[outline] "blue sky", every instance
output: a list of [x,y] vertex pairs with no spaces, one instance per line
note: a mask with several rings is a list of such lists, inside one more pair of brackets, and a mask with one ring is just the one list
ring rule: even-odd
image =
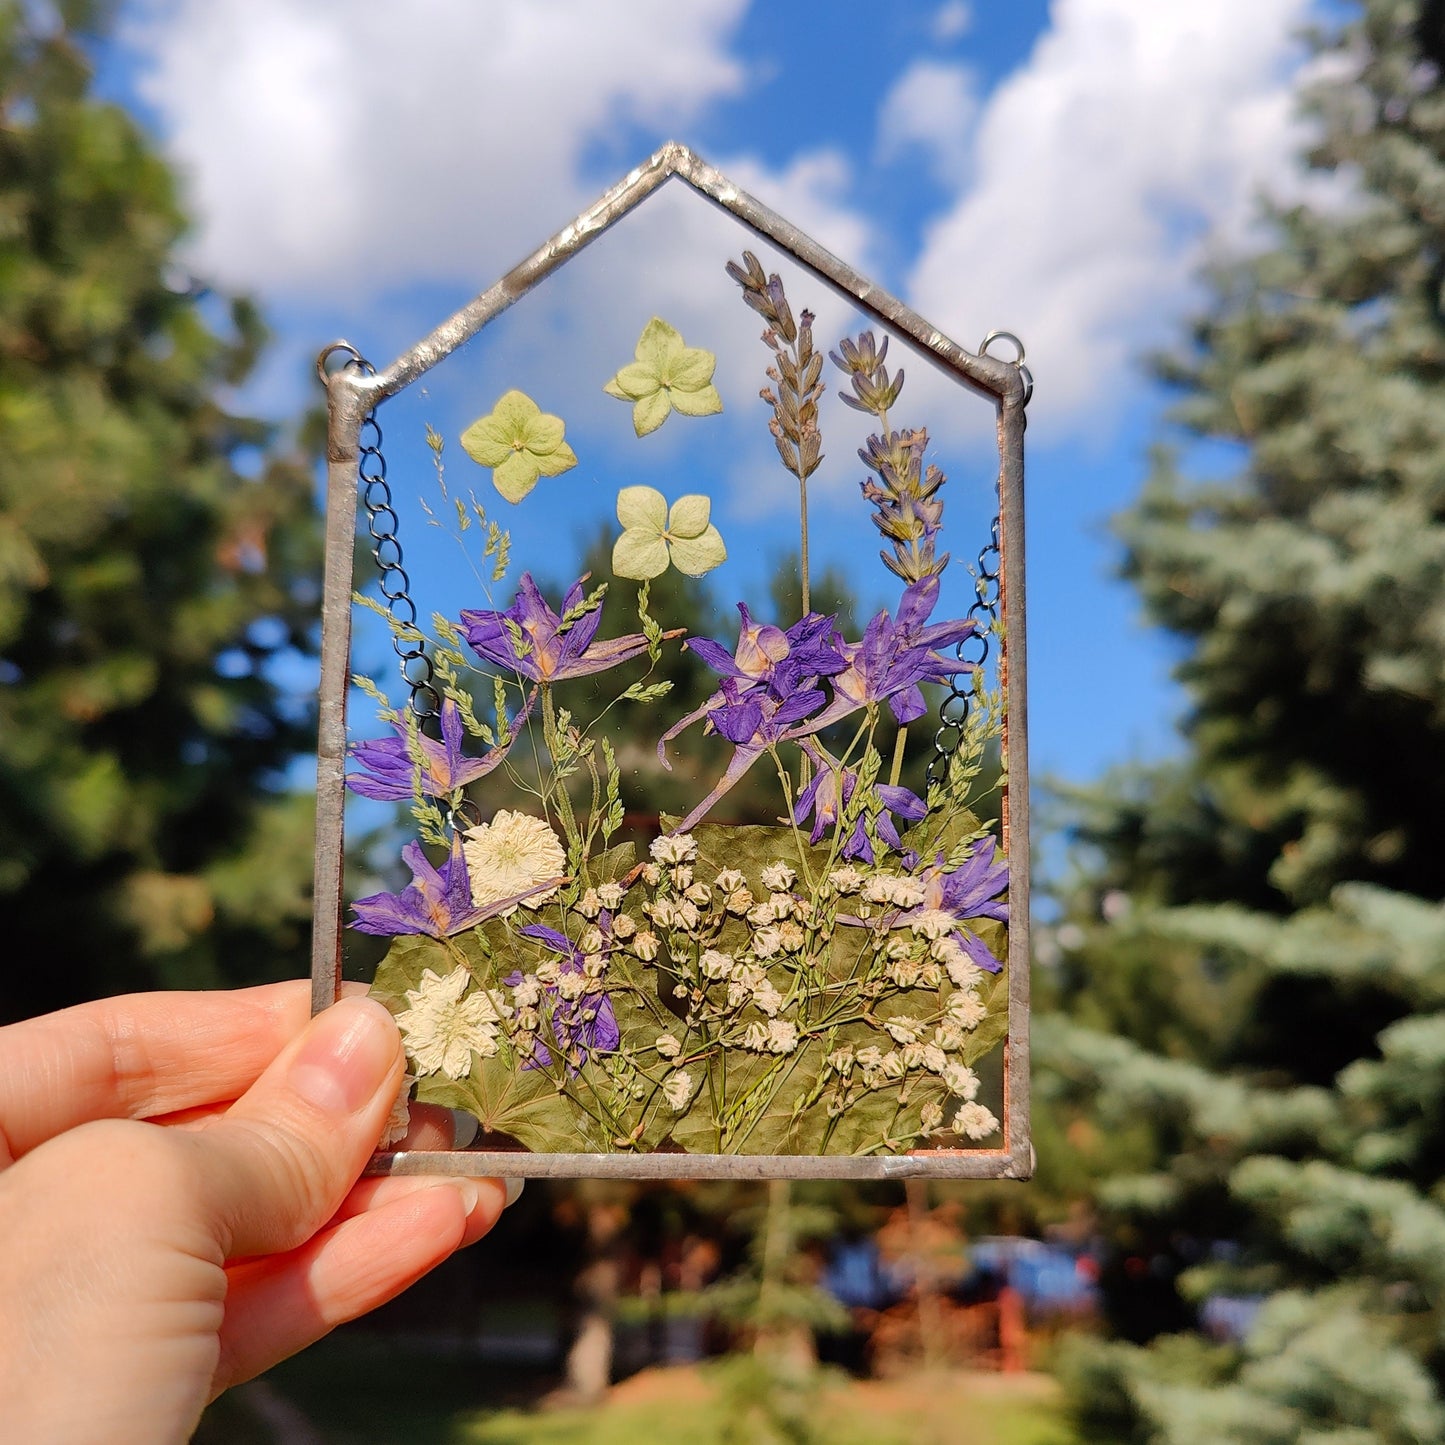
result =
[[[1207,255],[1250,243],[1256,195],[1300,192],[1290,95],[1302,58],[1292,35],[1309,14],[1306,0],[1213,0],[1205,7],[1137,0],[898,0],[884,7],[847,0],[527,0],[417,0],[403,7],[322,0],[129,0],[101,69],[103,87],[141,112],[183,171],[197,227],[188,261],[199,275],[260,299],[277,342],[243,402],[280,417],[318,400],[310,361],[321,345],[344,334],[380,365],[413,343],[668,138],[682,141],[967,347],[995,326],[1022,336],[1038,387],[1031,411],[1028,496],[1032,747],[1035,771],[1083,781],[1112,764],[1166,753],[1182,700],[1169,682],[1170,641],[1142,628],[1132,594],[1110,576],[1117,559],[1106,519],[1136,494],[1164,401],[1137,358],[1174,337],[1200,296],[1193,278]],[[769,447],[745,376],[764,360],[729,284],[693,269],[699,247],[718,278],[730,234],[670,200],[605,252],[577,264],[482,339],[477,412],[508,384],[555,390],[567,407],[570,434],[598,449],[627,435],[625,409],[595,389],[625,359],[650,306],[712,350],[759,449],[730,429],[725,457],[697,447],[697,423],[671,421],[634,475],[670,493],[711,488],[744,585],[762,564],[755,536],[783,536],[786,521],[761,477]],[[956,487],[954,551],[968,556],[990,419],[951,401],[940,378],[916,367],[908,391]],[[834,410],[836,479],[820,481],[819,530],[869,602],[890,595],[856,493],[850,413]],[[426,469],[417,416],[383,417],[409,475]],[[432,405],[460,426],[469,402],[444,398],[439,374]],[[828,300],[818,330],[831,342],[847,313]],[[518,526],[518,549],[547,535],[536,516]]]

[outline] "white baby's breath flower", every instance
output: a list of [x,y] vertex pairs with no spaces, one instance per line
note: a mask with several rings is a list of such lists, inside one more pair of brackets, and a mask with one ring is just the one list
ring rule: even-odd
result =
[[783,999],[781,993],[770,981],[765,980],[754,992],[752,1001],[759,1010],[770,1017],[776,1014],[782,1006]]
[[516,1015],[516,1027],[520,1031],[516,1037],[520,1039],[521,1033],[535,1032],[539,1026],[540,1020],[538,1011],[535,1006],[528,1005],[519,1008]]
[[734,960],[730,954],[718,950],[710,949],[702,953],[699,963],[703,976],[711,980],[718,980],[728,977],[733,967]]
[[753,895],[747,887],[743,886],[727,893],[724,900],[724,906],[727,912],[735,916],[741,917],[748,914],[753,905]]
[[931,940],[941,939],[953,932],[957,924],[952,914],[940,909],[925,909],[909,916],[906,921],[913,932]]
[[700,923],[700,914],[697,905],[685,898],[675,907],[675,917],[676,925],[689,932],[694,931]]
[[987,1006],[971,991],[962,991],[952,994],[947,1005],[947,1013],[966,1029],[974,1029],[987,1017]]
[[890,902],[893,882],[891,875],[875,874],[866,878],[861,889],[861,896],[865,902],[880,904]]
[[925,894],[924,886],[915,879],[902,877],[891,879],[890,897],[889,901],[900,907],[909,908],[914,907],[923,901]]
[[804,931],[796,922],[788,921],[781,924],[778,931],[781,944],[784,951],[795,952],[803,946],[805,939]]
[[561,968],[554,960],[547,960],[538,964],[536,970],[536,976],[541,983],[549,987],[556,986],[561,975]]
[[587,954],[600,952],[603,947],[604,942],[601,930],[594,925],[590,925],[582,931],[577,945],[580,952]]
[[923,964],[919,973],[918,983],[923,987],[937,989],[942,983],[944,976],[944,972],[941,966],[934,962],[930,961]]
[[656,888],[662,878],[661,870],[656,863],[648,862],[641,865],[640,876],[647,887]]
[[600,913],[603,907],[598,891],[594,888],[588,888],[581,896],[575,905],[578,912],[588,919],[596,918]]
[[890,980],[900,987],[905,988],[911,988],[919,981],[920,967],[916,962],[905,958],[894,962],[889,965],[887,971]]
[[999,1122],[994,1114],[984,1105],[974,1102],[969,1102],[962,1105],[955,1114],[952,1126],[954,1131],[976,1141],[984,1139],[998,1130]]
[[768,1026],[760,1022],[751,1022],[747,1026],[740,1044],[743,1048],[756,1052],[767,1052],[769,1048],[769,1037]]
[[913,940],[905,936],[891,938],[886,945],[885,953],[888,958],[895,960],[911,958],[915,947]]
[[942,1074],[947,1066],[948,1060],[943,1049],[936,1043],[924,1044],[922,1062],[924,1067],[933,1073]]
[[410,1073],[405,1073],[402,1078],[397,1095],[385,1124],[379,1147],[385,1149],[399,1143],[405,1138],[410,1126],[409,1105],[410,1092],[416,1081],[416,1076]]
[[493,1057],[498,1051],[497,1037],[501,1016],[489,994],[479,989],[464,997],[471,980],[467,968],[459,966],[444,978],[425,968],[418,989],[405,991],[409,1008],[397,1017],[397,1024],[405,1040],[408,1053],[416,1065],[418,1075],[440,1073],[456,1081],[469,1075],[473,1050],[481,1057]]
[[827,882],[834,891],[840,894],[850,894],[858,892],[863,884],[863,876],[857,869],[850,866],[845,866],[833,870],[828,876]]
[[695,858],[697,850],[696,840],[689,833],[670,836],[663,836],[654,840],[650,846],[650,855],[656,863],[666,866],[672,866],[689,863]]
[[773,920],[779,920],[790,918],[796,910],[797,901],[791,893],[780,891],[773,891],[766,901],[766,907],[770,910]]
[[513,1002],[519,1008],[535,1006],[541,997],[542,985],[534,974],[525,974],[513,988]]
[[956,1062],[950,1062],[942,1073],[942,1081],[952,1095],[971,1101],[976,1097],[979,1087],[979,1079],[975,1072],[966,1065]]
[[935,1101],[929,1101],[920,1108],[920,1128],[924,1137],[930,1137],[941,1130],[943,1115],[943,1110],[941,1105]]
[[857,1051],[856,1056],[856,1062],[862,1068],[869,1071],[878,1069],[883,1056],[881,1049],[874,1045],[869,1045]]
[[621,906],[626,892],[621,885],[615,882],[610,882],[599,885],[596,890],[599,901],[603,907],[610,911],[614,911]]
[[607,969],[607,960],[605,955],[601,953],[585,954],[582,960],[582,970],[587,979],[593,981],[600,979]]
[[854,1062],[854,1054],[851,1047],[846,1045],[829,1053],[825,1059],[825,1063],[839,1074],[846,1076],[851,1072]]
[[[566,856],[560,840],[544,819],[503,809],[497,811],[489,822],[465,830],[463,847],[473,901],[479,907],[518,895],[550,878],[559,877],[566,872]],[[552,898],[558,890],[554,887],[534,893],[525,900],[525,907],[534,908]],[[504,916],[515,909],[505,909]]]
[[937,940],[932,947],[933,957],[944,965],[954,986],[965,991],[976,989],[986,977],[985,971],[978,968],[969,958],[965,951],[952,937]]
[[655,1042],[656,1051],[662,1057],[669,1060],[677,1058],[681,1051],[681,1045],[675,1036],[668,1033],[659,1036]]
[[676,916],[676,905],[669,899],[663,898],[644,905],[643,911],[658,928],[669,928],[673,926]]
[[620,914],[613,919],[612,927],[613,937],[624,942],[637,932],[637,923],[630,915]]
[[765,927],[758,930],[753,937],[753,951],[758,958],[770,958],[779,952],[782,947],[782,939],[780,931],[773,927]]
[[769,1050],[775,1053],[787,1054],[796,1050],[798,1039],[796,1025],[788,1020],[772,1019],[767,1026]]
[[884,1021],[884,1027],[896,1043],[907,1043],[921,1037],[924,1027],[920,1021],[910,1016],[898,1016],[898,1017]]
[[686,890],[686,898],[689,902],[698,907],[707,907],[712,902],[712,890],[708,885],[701,883],[693,883]]
[[694,877],[694,871],[690,865],[682,864],[673,867],[670,871],[671,880],[676,888],[680,891],[684,891],[693,885]]
[[660,950],[660,944],[656,935],[649,930],[638,931],[631,941],[630,949],[636,956],[644,961],[652,961],[657,957]]
[[693,1091],[693,1078],[687,1070],[679,1070],[672,1074],[663,1085],[663,1093],[673,1111],[679,1113],[685,1109]]
[[926,1046],[916,1041],[903,1045],[900,1051],[900,1055],[906,1068],[913,1069],[925,1066]]
[[935,1032],[934,1041],[939,1047],[947,1052],[961,1048],[965,1038],[965,1031],[957,1019],[947,1017],[939,1025]]
[[891,1050],[882,1056],[878,1066],[880,1071],[886,1078],[893,1079],[901,1078],[906,1071],[906,1064],[897,1050]]
[[746,878],[741,871],[734,868],[728,868],[721,871],[716,875],[715,883],[720,892],[731,895],[746,886]]
[[775,892],[791,888],[796,878],[795,870],[779,859],[763,869],[760,876],[764,886]]
[[574,1000],[580,997],[587,989],[588,981],[583,973],[569,971],[560,974],[557,985],[560,996],[565,1000]]

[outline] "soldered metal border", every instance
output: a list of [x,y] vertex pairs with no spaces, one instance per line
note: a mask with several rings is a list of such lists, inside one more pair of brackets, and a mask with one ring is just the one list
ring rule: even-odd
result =
[[383,370],[368,372],[351,365],[324,374],[329,412],[326,529],[319,710],[312,997],[313,1014],[335,1002],[341,978],[344,774],[360,431],[368,412],[421,376],[674,177],[772,243],[866,312],[921,346],[946,370],[996,403],[999,461],[1001,649],[1000,674],[1005,701],[1003,746],[1006,773],[1002,804],[1002,841],[1009,861],[1009,1029],[1004,1045],[1003,1145],[997,1149],[926,1149],[886,1156],[854,1156],[546,1153],[478,1150],[381,1152],[368,1165],[369,1174],[538,1177],[749,1179],[1029,1178],[1035,1165],[1030,1135],[1029,1022],[1029,779],[1027,745],[1023,482],[1025,409],[1030,386],[1019,364],[967,351],[935,329],[910,308],[863,277],[680,144],[671,141],[487,290]]

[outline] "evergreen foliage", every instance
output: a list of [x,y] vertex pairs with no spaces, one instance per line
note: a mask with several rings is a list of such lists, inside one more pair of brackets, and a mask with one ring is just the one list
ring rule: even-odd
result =
[[[1445,1439],[1445,715],[1445,6],[1413,0],[1362,0],[1339,29],[1314,37],[1324,60],[1303,100],[1319,129],[1310,163],[1339,180],[1344,200],[1272,210],[1270,249],[1211,274],[1212,304],[1162,373],[1181,390],[1184,433],[1238,462],[1227,480],[1186,481],[1187,466],[1161,450],[1143,497],[1120,521],[1127,566],[1151,617],[1178,638],[1189,697],[1188,757],[1074,796],[1088,863],[1065,898],[1078,945],[1061,960],[1055,984],[1068,1017],[1041,1021],[1045,1087],[1093,1178],[1109,1158],[1127,1164],[1096,1193],[1122,1253],[1158,1282],[1150,1313],[1119,1318],[1123,1333],[1152,1344],[1093,1347],[1074,1354],[1073,1405],[1085,1439],[1139,1442],[1412,1442]],[[1260,1299],[1253,1325],[1239,1344],[1210,1342],[1199,1329],[1196,1307],[1216,1294]]]
[[92,97],[85,45],[96,39],[108,6],[0,1],[0,550],[0,894],[12,967],[0,985],[0,1021],[96,995],[155,984],[200,986],[305,972],[311,862],[310,799],[285,792],[282,775],[292,757],[315,746],[310,710],[282,693],[275,668],[312,652],[320,552],[309,458],[277,448],[271,427],[228,413],[221,398],[251,370],[264,334],[253,307],[200,290],[173,259],[186,227],[171,173],[131,118]]

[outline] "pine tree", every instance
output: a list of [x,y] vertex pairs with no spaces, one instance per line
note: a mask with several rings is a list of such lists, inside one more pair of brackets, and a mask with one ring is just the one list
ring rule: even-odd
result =
[[0,1020],[135,986],[212,984],[304,972],[311,868],[310,799],[286,790],[286,766],[315,743],[308,709],[279,685],[277,667],[304,663],[312,651],[320,552],[310,461],[295,447],[279,451],[271,427],[227,413],[220,398],[248,374],[264,336],[253,306],[212,295],[185,276],[173,257],[186,229],[173,178],[152,144],[122,110],[92,97],[86,48],[103,32],[106,5],[0,0],[0,542],[0,905],[5,921],[7,967],[0,988]]
[[[1043,1090],[1059,1113],[1081,1110],[1069,1135],[1095,1175],[1103,1158],[1120,1168],[1097,1198],[1132,1271],[1155,1281],[1150,1313],[1121,1316],[1124,1334],[1153,1341],[1076,1352],[1072,1399],[1085,1439],[1139,1442],[1407,1442],[1445,1439],[1445,620],[1445,6],[1414,0],[1364,0],[1341,29],[1314,37],[1327,61],[1303,101],[1320,128],[1311,163],[1349,187],[1347,203],[1274,209],[1270,249],[1212,274],[1213,303],[1163,374],[1180,389],[1183,435],[1239,462],[1228,481],[1188,482],[1189,460],[1160,451],[1144,496],[1120,521],[1127,566],[1151,617],[1178,638],[1191,706],[1183,761],[1116,779],[1074,799],[1087,861],[1066,897],[1070,944],[1054,983],[1070,1019],[1042,1021]],[[1215,1292],[1263,1301],[1242,1343],[1212,1343],[1198,1330],[1197,1305]]]

